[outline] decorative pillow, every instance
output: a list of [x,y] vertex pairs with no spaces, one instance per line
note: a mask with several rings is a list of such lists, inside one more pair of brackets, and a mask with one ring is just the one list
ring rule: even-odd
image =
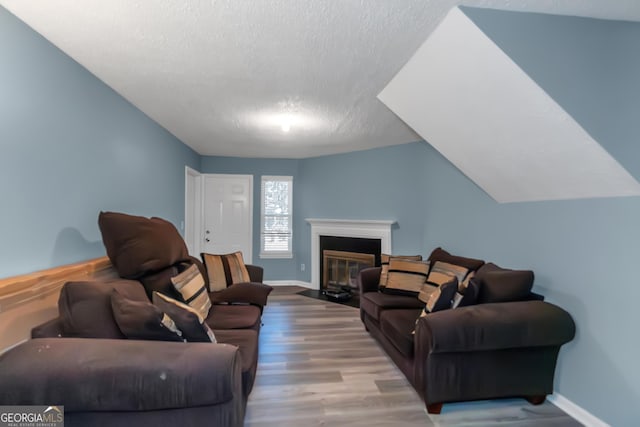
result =
[[[428,300],[418,319],[416,319],[416,326],[420,317],[424,317],[431,313],[447,309],[452,307],[454,296],[458,287],[458,283],[457,278],[453,277],[449,282],[445,283],[438,287],[430,294]],[[415,327],[412,333],[415,334]]]
[[104,245],[108,256],[118,273],[121,277],[133,279],[138,278],[150,272],[158,271],[182,261],[189,261],[189,256],[185,242],[175,227],[168,221],[158,218],[148,218],[112,212],[100,212],[98,221]]
[[457,279],[458,283],[462,282],[465,277],[468,273],[468,269],[464,267],[440,261],[436,261],[431,269],[427,278],[427,282],[434,285],[439,286],[450,281],[454,277]]
[[148,301],[139,301],[131,300],[122,295],[114,289],[111,295],[111,305],[115,319],[121,332],[128,338],[133,339],[152,340],[175,341],[184,341],[181,337],[182,333],[176,326],[174,322],[170,317]]
[[188,305],[159,293],[154,291],[153,296],[153,303],[163,312],[173,319],[176,325],[182,332],[182,336],[189,342],[216,342],[215,335],[198,311]]
[[485,263],[482,260],[451,255],[450,253],[440,247],[438,247],[432,251],[429,257],[429,261],[433,264],[437,261],[440,261],[455,265],[464,267],[471,271],[477,270]]
[[424,311],[431,313],[451,308],[453,299],[458,287],[458,280],[454,276],[451,280],[438,287],[431,295],[425,306]]
[[170,279],[177,292],[179,292],[184,302],[199,312],[203,319],[207,317],[212,306],[205,284],[204,279],[196,265],[192,264],[185,271]]
[[418,261],[422,261],[422,255],[406,256],[397,256],[385,254],[381,254],[381,272],[379,286],[382,288],[386,287],[388,279],[388,275],[389,265],[391,259],[411,260]]
[[214,292],[222,290],[228,286],[237,283],[243,283],[251,281],[248,271],[243,260],[242,252],[238,251],[230,254],[218,255],[203,253],[201,255],[207,271],[209,282],[210,291]]
[[501,271],[491,271],[483,275],[478,299],[480,303],[490,303],[519,301],[526,300],[531,292],[534,280],[534,275],[532,271],[526,270],[503,270]]
[[148,301],[144,289],[139,282],[123,279],[109,282],[95,281],[87,281],[67,282],[63,287],[59,295],[58,306],[64,336],[87,338],[105,338],[118,339],[125,338],[117,325],[111,306],[111,292],[116,288],[121,294],[131,300],[140,301]]
[[389,293],[395,293],[416,296],[421,292],[425,285],[429,269],[429,262],[407,260],[390,258],[387,282],[384,292]]
[[461,285],[458,286],[458,291],[454,296],[452,308],[464,307],[466,306],[475,305],[477,302],[480,287],[479,283],[475,279],[471,279],[466,287],[462,292],[460,289]]
[[469,285],[471,280],[475,277],[476,273],[475,271],[470,271],[464,279],[459,284],[458,292],[462,294],[464,294],[466,289]]

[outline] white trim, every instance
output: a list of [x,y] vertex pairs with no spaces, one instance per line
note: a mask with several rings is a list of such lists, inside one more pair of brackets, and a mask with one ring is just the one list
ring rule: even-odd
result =
[[271,281],[263,281],[263,283],[268,285],[277,287],[280,286],[298,286],[310,289],[313,289],[312,284],[308,282],[301,281],[295,280],[273,280]]
[[381,253],[392,253],[391,231],[391,227],[397,221],[389,220],[356,220],[334,219],[325,219],[307,218],[306,220],[311,226],[311,271],[312,289],[320,289],[319,279],[320,273],[320,256],[319,252],[320,240],[320,235],[330,236],[381,239]]
[[[182,231],[186,243],[189,249],[193,251],[192,255],[198,257],[201,251],[201,238],[203,231],[203,195],[202,174],[198,171],[188,166],[185,166],[185,199],[184,228]],[[188,197],[188,177],[190,176],[194,178],[195,187],[194,191],[195,195],[192,206]],[[192,208],[194,212],[194,224],[189,224],[189,211]],[[195,237],[195,241],[191,241],[191,236],[186,232],[189,230],[194,230]]]
[[547,396],[547,400],[562,410],[570,416],[582,424],[587,427],[611,427],[609,424],[601,420],[581,407],[557,392],[555,392],[551,395]]

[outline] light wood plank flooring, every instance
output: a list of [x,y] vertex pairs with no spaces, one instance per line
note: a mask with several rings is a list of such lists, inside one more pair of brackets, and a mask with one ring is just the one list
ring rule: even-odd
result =
[[248,427],[271,426],[334,426],[355,427],[396,426],[400,427],[421,426],[456,427],[501,426],[535,427],[542,426],[572,427],[581,425],[549,402],[535,407],[520,399],[445,404],[441,415],[427,415],[423,403],[403,375],[364,329],[359,317],[358,309],[297,295],[303,288],[293,287],[276,287],[262,316],[264,325],[261,331],[259,366],[255,385],[249,399],[245,424]]

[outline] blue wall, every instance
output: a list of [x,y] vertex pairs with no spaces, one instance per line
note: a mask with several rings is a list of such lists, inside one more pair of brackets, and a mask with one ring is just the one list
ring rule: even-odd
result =
[[135,214],[162,216],[179,226],[184,217],[184,165],[199,167],[199,156],[126,101],[83,68],[0,6],[0,132],[2,136],[0,162],[0,196],[2,200],[0,228],[0,278],[105,255],[97,224],[99,210],[122,211]]
[[[536,287],[552,301],[567,309],[574,316],[578,329],[576,339],[562,350],[555,389],[561,394],[610,424],[617,426],[637,425],[640,419],[636,405],[640,398],[640,370],[635,362],[640,351],[640,342],[632,331],[633,326],[640,324],[640,314],[636,306],[640,291],[635,279],[637,260],[640,255],[640,197],[497,205],[444,159],[435,154],[429,156],[425,165],[427,173],[424,190],[432,203],[428,203],[425,224],[426,248],[442,242],[456,251],[480,256],[506,266],[532,268],[536,273]],[[624,166],[636,179],[640,179],[640,86],[639,82],[640,70],[640,24],[579,18],[473,9],[464,9],[475,23]]]

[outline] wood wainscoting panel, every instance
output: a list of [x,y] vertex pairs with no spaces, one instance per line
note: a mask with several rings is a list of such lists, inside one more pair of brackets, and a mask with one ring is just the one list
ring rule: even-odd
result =
[[119,277],[106,256],[98,258],[8,278],[0,279],[0,352],[30,337],[31,328],[55,317],[58,313],[57,304],[60,290],[67,281],[88,280],[105,280]]

